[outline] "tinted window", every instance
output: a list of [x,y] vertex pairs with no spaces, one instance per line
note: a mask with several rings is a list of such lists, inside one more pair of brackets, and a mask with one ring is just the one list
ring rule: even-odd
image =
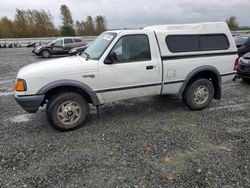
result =
[[181,52],[198,51],[199,49],[199,45],[198,36],[192,35],[188,35],[184,36],[185,35],[181,36],[168,36],[166,39],[167,45],[170,51],[173,52]]
[[64,39],[64,44],[68,44],[73,43],[73,40],[71,39]]
[[199,37],[200,41],[200,46],[201,50],[221,50],[228,49],[229,47],[229,43],[226,36],[222,34],[217,34],[219,35],[202,35]]
[[174,53],[181,52],[201,51],[216,50],[224,50],[229,48],[229,42],[225,34],[212,34],[210,35],[177,35],[167,36],[166,38],[166,42],[168,47],[170,51]]
[[129,36],[124,36],[120,38],[118,42],[116,44],[111,51],[111,52],[115,52],[117,57],[117,63],[127,62],[142,61],[146,61],[151,59],[151,57],[149,43],[148,37],[145,35],[127,35]]
[[74,39],[74,42],[83,42],[79,39]]

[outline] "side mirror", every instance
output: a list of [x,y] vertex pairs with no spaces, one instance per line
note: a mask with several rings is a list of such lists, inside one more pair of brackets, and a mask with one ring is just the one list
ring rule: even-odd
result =
[[107,57],[104,62],[104,64],[112,64],[116,61],[118,60],[117,57],[116,53],[115,52],[111,52]]

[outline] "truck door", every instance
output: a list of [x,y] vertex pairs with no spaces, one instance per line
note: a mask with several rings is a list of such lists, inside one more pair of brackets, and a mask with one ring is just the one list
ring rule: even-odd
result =
[[[155,56],[158,55],[160,58],[160,55],[156,54],[156,50],[153,48],[157,45],[153,34],[133,34],[120,36],[116,41],[114,45],[108,54],[103,62],[99,62],[99,73],[100,87],[101,89],[97,92],[102,93],[105,102],[122,99],[144,96],[156,95],[160,94],[161,86],[161,60]],[[110,57],[113,60],[110,63]]]

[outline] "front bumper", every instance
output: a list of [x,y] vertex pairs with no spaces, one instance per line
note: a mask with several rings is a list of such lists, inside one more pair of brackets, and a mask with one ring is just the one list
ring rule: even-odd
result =
[[40,48],[39,50],[35,49],[34,52],[36,55],[40,56],[42,54],[42,50]]
[[15,99],[16,101],[26,112],[31,113],[36,113],[41,105],[43,101],[45,96],[43,95],[32,95],[30,96],[15,96]]
[[250,73],[243,73],[237,72],[236,77],[239,78],[250,78]]

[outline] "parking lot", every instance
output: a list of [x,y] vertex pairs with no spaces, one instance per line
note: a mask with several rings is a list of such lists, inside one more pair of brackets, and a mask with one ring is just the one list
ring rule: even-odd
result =
[[213,102],[210,107],[202,111],[190,111],[183,105],[179,96],[166,96],[142,98],[112,103],[101,107],[99,116],[95,108],[91,108],[91,113],[87,124],[78,130],[64,133],[56,131],[49,126],[43,108],[36,114],[27,114],[15,102],[13,96],[13,90],[16,74],[21,67],[33,62],[44,60],[32,54],[31,49],[23,48],[17,49],[0,49],[0,187],[136,187],[140,188],[163,187],[201,187],[246,188],[250,186],[250,85],[239,80],[229,82],[223,85],[222,100]]

